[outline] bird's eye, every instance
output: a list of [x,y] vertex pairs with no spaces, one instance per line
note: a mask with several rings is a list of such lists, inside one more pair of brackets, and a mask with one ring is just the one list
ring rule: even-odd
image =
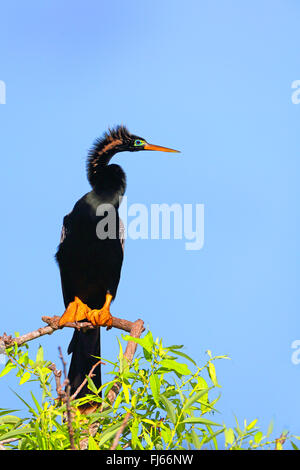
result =
[[136,139],[134,142],[134,146],[140,146],[144,144],[144,141],[140,140],[141,139]]

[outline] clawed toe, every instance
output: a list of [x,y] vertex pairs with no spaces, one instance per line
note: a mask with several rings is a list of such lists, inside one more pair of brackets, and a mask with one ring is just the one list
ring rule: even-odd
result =
[[62,326],[69,322],[77,322],[87,318],[88,313],[91,309],[85,304],[77,297],[75,297],[74,301],[69,304],[66,310],[59,320],[59,326]]
[[109,310],[105,307],[101,308],[103,309],[97,310],[91,310],[88,314],[87,319],[95,326],[106,326],[111,329],[112,323],[112,317]]
[[74,301],[69,304],[66,310],[62,316],[59,321],[59,326],[63,326],[67,323],[72,322],[72,323],[81,321],[85,319],[89,321],[95,326],[106,326],[109,330],[112,326],[112,317],[109,310],[112,297],[110,294],[107,294],[104,306],[100,310],[94,309],[92,310],[77,297],[75,297]]

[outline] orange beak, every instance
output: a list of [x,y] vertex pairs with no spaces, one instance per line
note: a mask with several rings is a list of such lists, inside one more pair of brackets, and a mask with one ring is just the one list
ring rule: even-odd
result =
[[180,153],[180,151],[164,147],[156,145],[154,145],[146,143],[143,148],[145,149],[143,150],[147,150],[160,151],[167,152]]

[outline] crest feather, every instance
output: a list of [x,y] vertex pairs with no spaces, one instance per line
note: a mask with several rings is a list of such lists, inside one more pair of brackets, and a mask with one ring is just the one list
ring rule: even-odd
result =
[[109,162],[113,149],[117,146],[125,143],[131,139],[131,135],[125,125],[119,125],[113,128],[109,128],[107,132],[104,133],[102,137],[96,139],[93,145],[89,151],[87,159],[87,173],[88,179],[91,185],[94,186],[99,168]]

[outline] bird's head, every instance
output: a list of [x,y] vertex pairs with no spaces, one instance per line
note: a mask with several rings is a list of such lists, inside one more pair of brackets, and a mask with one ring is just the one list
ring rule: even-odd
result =
[[88,169],[88,178],[93,187],[97,174],[102,167],[108,164],[115,153],[126,151],[132,152],[141,151],[159,151],[177,153],[180,151],[169,148],[151,144],[146,141],[146,139],[130,133],[126,127],[122,125],[114,128],[105,133],[102,138],[97,139],[90,151],[88,157],[87,165]]
[[180,153],[178,152],[180,151],[169,148],[149,143],[142,137],[132,134],[130,134],[127,140],[123,143],[122,148],[123,151],[128,151],[133,152],[145,150],[150,151],[161,151],[165,152]]
[[104,138],[100,139],[97,143],[103,143],[104,140],[106,145],[102,146],[102,151],[113,150],[115,154],[118,152],[127,151],[134,152],[144,150],[149,150],[169,152],[179,152],[176,150],[148,143],[144,138],[130,133],[125,126],[118,126],[110,130],[104,134]]

